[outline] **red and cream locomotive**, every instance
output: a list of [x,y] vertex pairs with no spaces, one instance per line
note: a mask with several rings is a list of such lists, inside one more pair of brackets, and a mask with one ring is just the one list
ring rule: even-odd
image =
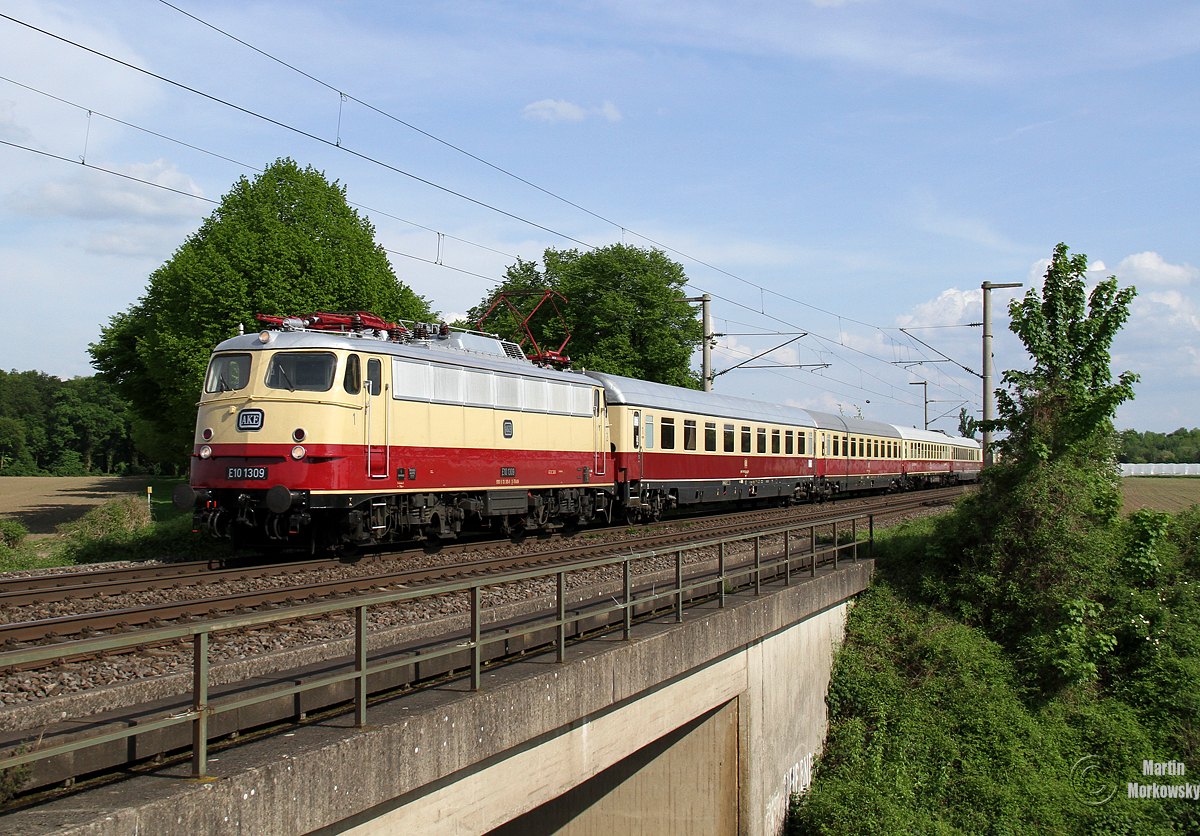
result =
[[980,445],[972,440],[597,373],[551,370],[529,361],[516,344],[489,335],[433,325],[387,323],[367,313],[261,318],[276,327],[225,341],[214,349],[201,394],[189,485],[181,485],[174,498],[177,507],[193,510],[196,527],[243,542],[259,541],[317,548],[360,547],[426,537],[451,538],[465,528],[540,532],[601,518],[658,519],[665,510],[689,505],[757,500],[814,501],[845,491],[909,488],[974,480],[980,469]]

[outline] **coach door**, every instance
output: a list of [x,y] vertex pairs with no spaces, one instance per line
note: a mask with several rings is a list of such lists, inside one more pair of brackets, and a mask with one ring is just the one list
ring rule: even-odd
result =
[[633,459],[628,477],[631,480],[641,480],[643,469],[643,453],[641,419],[641,412],[636,410],[632,412],[633,428]]
[[369,478],[378,479],[387,478],[390,470],[390,459],[388,443],[388,435],[390,419],[390,399],[382,378],[382,363],[377,357],[367,360],[365,387],[365,422],[367,470]]
[[593,388],[593,438],[594,442],[593,465],[593,474],[599,476],[606,475],[606,465],[608,457],[607,422],[607,413],[606,400],[601,388]]

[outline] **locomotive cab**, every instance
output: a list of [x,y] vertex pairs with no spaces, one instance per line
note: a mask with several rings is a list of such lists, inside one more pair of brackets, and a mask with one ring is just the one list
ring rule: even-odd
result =
[[300,486],[334,481],[336,471],[385,467],[372,450],[386,450],[382,426],[372,427],[372,407],[384,388],[381,360],[343,349],[306,346],[303,339],[268,332],[229,341],[214,353],[207,372],[199,406],[189,487],[181,487],[175,504],[194,509],[196,526],[219,536],[233,536],[243,527],[266,532],[273,540],[294,537],[309,521],[309,491]]

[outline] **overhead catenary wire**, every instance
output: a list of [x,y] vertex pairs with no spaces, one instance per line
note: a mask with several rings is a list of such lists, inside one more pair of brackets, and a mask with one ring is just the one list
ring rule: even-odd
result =
[[[9,15],[0,13],[0,17],[105,59],[112,61],[129,69],[146,75],[252,117],[292,132],[316,142],[336,148],[363,160],[435,188],[453,196],[546,232],[591,249],[595,246],[566,234],[495,206],[411,173],[386,162],[348,148],[341,144],[340,129],[338,138],[334,142],[278,120],[204,92],[183,83],[152,72],[33,25],[17,19]],[[770,293],[774,296],[800,305],[827,315],[838,317],[839,323],[843,320],[876,330],[895,344],[894,340],[879,326],[856,319],[840,315],[795,298],[761,286],[654,239],[626,228],[583,207],[510,172],[437,137],[354,97],[348,96],[354,101],[427,136],[432,139],[469,156],[548,195],[565,202],[594,217],[611,224],[656,246],[743,283],[760,291],[760,308],[756,309],[721,294],[706,290],[689,280],[688,285],[711,295],[733,306],[738,307],[775,321],[790,328],[799,328],[793,323],[767,313],[765,309],[765,294]],[[444,267],[497,284],[501,283],[492,277],[443,264],[441,256],[433,260],[424,258],[400,251],[386,250],[397,255]],[[835,341],[814,332],[810,332],[814,338],[845,348],[859,355],[883,364],[888,362],[865,351],[846,345],[840,325],[838,337]],[[252,49],[337,92],[340,98],[346,94],[306,73],[221,30],[217,30]],[[439,235],[443,234],[426,226],[392,215],[381,210],[369,210],[377,213],[431,232]],[[838,359],[885,385],[890,386],[888,382],[854,364],[840,355]],[[101,171],[141,182],[160,188],[165,188],[160,184],[143,180],[111,170],[93,167]],[[482,247],[496,253],[510,257],[515,256],[460,238],[455,238],[470,245]],[[169,3],[164,4],[208,26],[212,26]],[[245,165],[218,154],[217,156],[240,165]],[[190,196],[185,192],[168,188],[167,190]],[[171,139],[152,131],[147,132],[167,139]],[[16,147],[22,147],[12,143],[4,143]],[[188,147],[197,147],[180,142]],[[247,166],[253,170],[258,170],[253,167]]]
[[[107,168],[5,140],[0,140],[0,144],[86,168],[214,205],[219,205],[219,201]],[[420,257],[413,254],[384,247],[385,252],[405,258],[416,260],[456,272],[499,284],[495,278]],[[890,393],[869,389],[862,386],[855,387],[866,393],[889,399],[891,402],[911,406],[915,405],[895,396],[894,387],[881,380],[886,385],[894,391]],[[811,381],[806,381],[806,385],[837,395],[846,395],[842,391],[830,388]],[[843,381],[820,374],[816,371],[810,372],[812,376],[848,385]],[[799,383],[795,377],[767,368],[768,373],[774,374]],[[748,352],[743,352],[725,345],[723,350],[748,356]]]
[[[760,292],[760,313],[765,313],[765,294],[770,294],[818,312],[870,328],[881,327],[829,311],[810,303],[762,286],[655,239],[640,233],[558,194],[437,136],[376,106],[348,93],[343,89],[319,78],[300,68],[166,0],[158,0],[164,5],[231,40],[339,95],[339,143],[340,131],[341,102],[348,99],[376,113],[472,159],[498,172],[622,231],[622,243],[627,232],[655,246],[756,289]],[[689,281],[689,285],[701,289]]]
[[[219,159],[250,171],[262,172],[266,169],[236,159],[120,118],[113,116],[4,76],[0,74],[0,80],[87,113],[90,117],[94,115],[132,129],[214,158]],[[456,241],[509,258],[519,258],[516,254],[505,252],[486,245],[444,232],[412,220],[388,212],[384,210],[347,200],[349,206],[391,219],[434,234],[447,239]],[[140,182],[153,183],[137,178],[131,178]]]
[[590,249],[594,246],[586,242],[439,184],[391,164],[341,145],[295,126],[204,92],[183,83],[135,65],[29,23],[0,12],[0,17],[129,69],[191,93],[200,97],[329,147],[340,150],[355,157],[426,185],[458,198]]

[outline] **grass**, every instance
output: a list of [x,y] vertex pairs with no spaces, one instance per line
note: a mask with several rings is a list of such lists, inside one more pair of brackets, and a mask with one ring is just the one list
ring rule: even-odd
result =
[[59,526],[56,536],[34,540],[25,539],[14,547],[0,547],[0,572],[28,570],[116,561],[171,560],[199,560],[226,557],[232,554],[228,544],[203,535],[191,533],[191,512],[177,510],[171,501],[171,495],[179,480],[171,478],[153,478],[147,481],[151,489],[149,503],[144,496],[126,496],[112,499],[93,509],[77,520]]

